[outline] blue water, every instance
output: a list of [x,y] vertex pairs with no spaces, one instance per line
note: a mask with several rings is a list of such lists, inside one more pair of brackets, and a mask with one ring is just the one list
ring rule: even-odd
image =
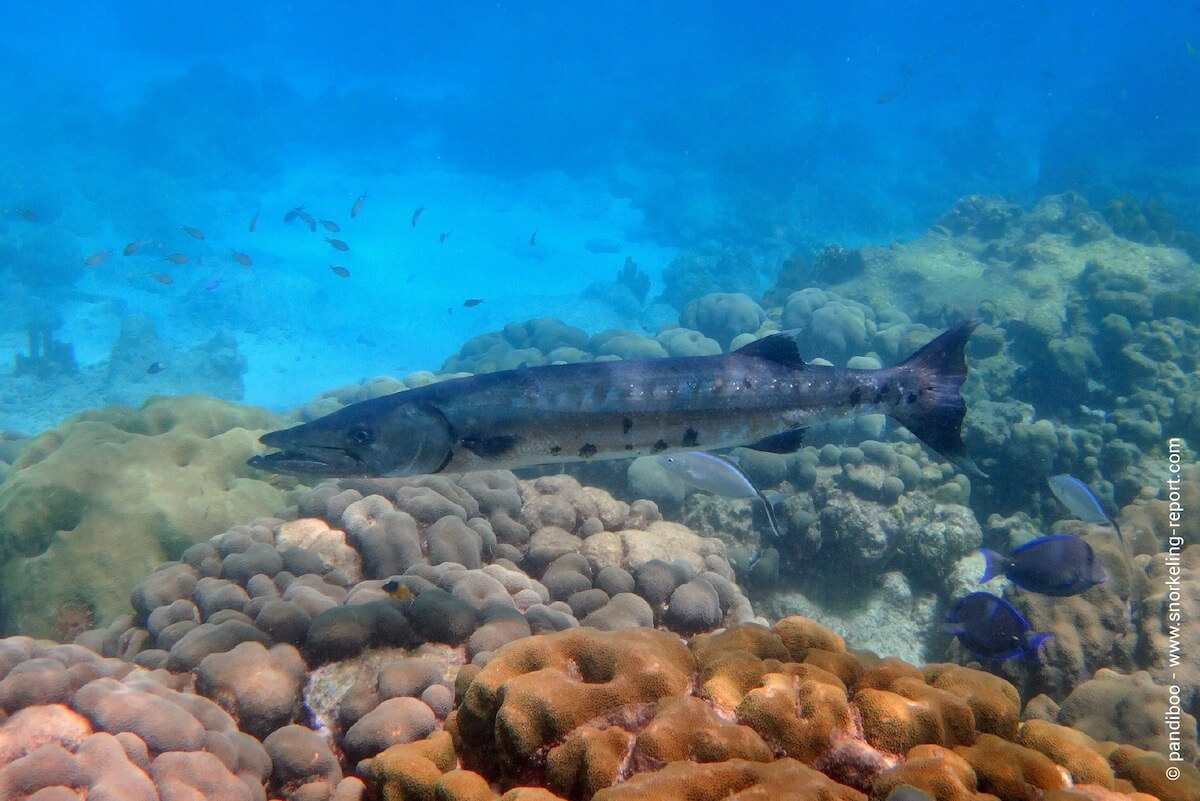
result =
[[[964,194],[999,193],[1027,202],[1071,188],[1098,205],[1123,194],[1156,195],[1184,226],[1197,219],[1200,110],[1200,5],[1193,3],[859,3],[828,9],[811,4],[647,3],[10,3],[0,38],[0,291],[5,299],[0,352],[26,353],[28,317],[50,318],[84,371],[103,369],[122,320],[140,313],[177,349],[187,349],[218,331],[233,336],[246,359],[243,399],[281,409],[362,377],[438,368],[468,337],[530,316],[556,315],[590,332],[649,324],[579,294],[633,257],[661,292],[661,270],[679,253],[713,243],[748,248],[762,268],[742,289],[756,295],[772,285],[781,257],[834,242],[848,246],[915,237]],[[66,376],[5,396],[0,427],[33,431],[98,398],[72,398]],[[298,205],[341,226],[337,234],[282,221]],[[157,390],[153,380],[141,380],[112,395],[128,402]],[[351,250],[333,252],[322,236],[342,238]],[[365,191],[362,215],[350,218],[351,203]],[[93,267],[83,260],[107,249],[114,253]],[[249,269],[231,258],[234,249],[253,258]],[[183,267],[163,260],[172,252],[189,256]],[[186,225],[204,230],[202,242],[180,231]],[[120,254],[133,241],[147,243],[132,257]]]

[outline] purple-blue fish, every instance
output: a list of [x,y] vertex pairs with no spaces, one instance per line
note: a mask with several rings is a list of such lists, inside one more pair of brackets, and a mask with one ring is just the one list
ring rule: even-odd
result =
[[1023,656],[1036,659],[1039,646],[1053,635],[1043,632],[1032,632],[1030,623],[1010,604],[1002,598],[986,592],[975,592],[956,600],[945,615],[949,623],[946,630],[955,635],[970,652],[980,659],[999,661]]
[[1077,595],[1098,584],[1107,581],[1107,573],[1089,544],[1077,536],[1066,534],[1053,534],[1035,539],[1016,548],[1008,556],[986,549],[980,549],[986,560],[986,569],[979,582],[984,583],[1002,574],[1019,587],[1039,594],[1060,597]]
[[214,291],[219,288],[222,283],[222,279],[218,278],[214,278],[204,282],[203,289],[207,291]]

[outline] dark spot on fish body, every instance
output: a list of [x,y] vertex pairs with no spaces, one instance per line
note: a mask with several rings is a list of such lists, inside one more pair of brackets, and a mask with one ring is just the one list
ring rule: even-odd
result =
[[668,444],[664,440],[660,439],[654,443],[650,451],[655,454],[660,453],[664,451],[668,448]]
[[885,382],[882,386],[878,387],[873,402],[875,404],[879,404],[883,402],[888,394],[891,392],[891,385]]
[[917,393],[910,391],[907,395],[905,399],[906,404],[910,405],[916,402],[918,397]]
[[579,449],[579,457],[585,459],[593,457],[597,452],[597,448],[594,444],[586,443]]
[[622,434],[628,434],[631,430],[633,426],[633,421],[627,417],[622,420]]
[[628,443],[627,442],[624,446],[624,450],[628,451],[632,451],[633,449],[633,445]]
[[512,450],[522,441],[520,437],[513,435],[483,436],[472,435],[460,439],[461,445],[478,456],[485,458],[499,458]]
[[849,401],[851,405],[856,407],[860,405],[862,398],[862,387],[856,387],[850,392]]
[[560,446],[554,445],[556,446],[551,446],[550,451],[551,454],[554,455],[561,453],[562,449]]
[[681,446],[690,448],[698,445],[698,432],[694,429],[689,427],[686,430],[681,441]]

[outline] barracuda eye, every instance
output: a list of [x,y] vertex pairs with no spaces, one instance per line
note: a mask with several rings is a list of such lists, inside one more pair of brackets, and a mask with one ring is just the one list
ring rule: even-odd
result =
[[364,446],[371,443],[374,439],[374,432],[365,425],[360,424],[355,426],[349,430],[348,434],[350,441],[359,446]]

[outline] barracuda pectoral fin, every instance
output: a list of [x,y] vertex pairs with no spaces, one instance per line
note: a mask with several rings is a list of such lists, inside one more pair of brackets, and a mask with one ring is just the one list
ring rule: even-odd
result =
[[520,437],[515,435],[470,435],[462,437],[459,441],[462,446],[481,458],[488,459],[500,458],[512,452],[524,440]]
[[778,454],[788,454],[797,451],[802,445],[805,429],[797,428],[763,438],[744,447],[754,450]]

